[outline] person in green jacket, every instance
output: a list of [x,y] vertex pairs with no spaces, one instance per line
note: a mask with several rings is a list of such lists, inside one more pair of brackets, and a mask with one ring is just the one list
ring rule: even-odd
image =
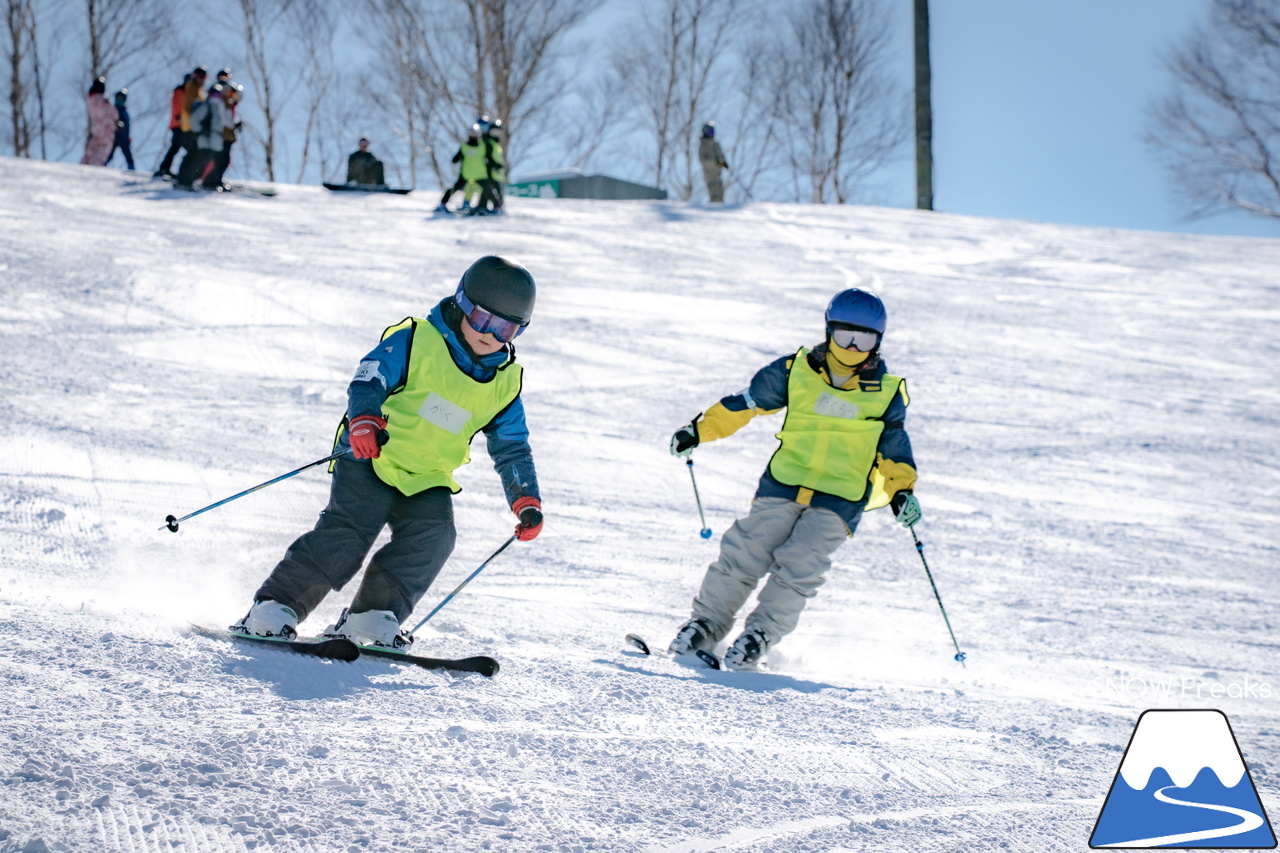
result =
[[486,178],[488,171],[485,158],[485,147],[481,140],[481,128],[478,123],[470,128],[467,139],[459,148],[453,157],[451,162],[459,164],[459,176],[454,185],[446,190],[436,210],[436,212],[449,212],[448,203],[455,192],[463,192],[462,212],[467,212],[471,209],[470,198],[473,192],[472,186],[477,185]]

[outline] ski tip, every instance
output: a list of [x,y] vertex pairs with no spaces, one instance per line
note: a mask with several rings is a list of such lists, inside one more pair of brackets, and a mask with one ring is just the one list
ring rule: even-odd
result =
[[699,648],[695,653],[698,658],[711,669],[719,670],[722,668],[719,659],[710,653]]
[[464,659],[460,662],[468,666],[466,671],[474,672],[490,678],[496,675],[500,669],[500,663],[495,659],[490,657],[480,656]]
[[650,647],[644,639],[634,633],[628,633],[625,638],[628,643],[637,649],[642,653],[646,655],[652,654]]

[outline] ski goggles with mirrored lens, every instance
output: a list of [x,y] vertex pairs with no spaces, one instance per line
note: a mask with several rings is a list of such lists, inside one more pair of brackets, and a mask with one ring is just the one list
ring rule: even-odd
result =
[[525,325],[481,308],[470,301],[460,287],[455,296],[456,301],[470,326],[476,331],[482,334],[491,334],[501,343],[508,343],[524,331]]
[[874,331],[861,329],[839,328],[832,328],[830,333],[832,339],[836,345],[846,349],[853,348],[860,352],[869,352],[879,343],[880,334]]

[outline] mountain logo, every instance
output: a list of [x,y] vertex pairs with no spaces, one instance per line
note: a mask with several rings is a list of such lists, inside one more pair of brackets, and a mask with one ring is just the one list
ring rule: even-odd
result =
[[1217,710],[1147,710],[1140,715],[1089,842],[1091,848],[1155,848],[1275,849],[1277,842],[1226,716]]

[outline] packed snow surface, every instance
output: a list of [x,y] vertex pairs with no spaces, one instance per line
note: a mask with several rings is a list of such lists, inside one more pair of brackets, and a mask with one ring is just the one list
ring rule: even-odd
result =
[[[357,196],[282,185],[277,196],[184,193],[116,171],[0,159],[0,346],[3,350],[0,463],[0,851],[622,851],[626,853],[1083,850],[1141,710],[1218,707],[1228,716],[1267,810],[1280,814],[1280,584],[1276,574],[1280,530],[1280,241],[1066,227],[874,208],[758,204],[742,207],[511,199],[507,218],[431,219],[432,194]],[[245,612],[257,585],[325,503],[328,476],[317,468],[164,531],[165,515],[181,515],[328,454],[354,367],[387,325],[430,310],[475,258],[495,252],[523,261],[540,285],[536,320],[517,344],[547,520],[542,537],[510,547],[419,633],[418,649],[437,656],[496,655],[503,669],[493,680],[406,668],[386,661],[326,662],[192,635],[189,625],[226,626]],[[627,649],[628,631],[666,647],[729,523],[746,511],[782,418],[764,418],[693,456],[713,539],[702,540],[687,467],[667,454],[669,434],[777,356],[820,341],[825,302],[848,285],[876,289],[888,304],[887,364],[909,379],[925,553],[968,663],[960,666],[910,535],[885,510],[868,514],[794,632],[756,673],[721,673]],[[514,522],[479,441],[456,502],[459,547],[413,619],[423,616],[510,535]],[[334,593],[302,628],[317,632],[336,617],[351,591]]]

